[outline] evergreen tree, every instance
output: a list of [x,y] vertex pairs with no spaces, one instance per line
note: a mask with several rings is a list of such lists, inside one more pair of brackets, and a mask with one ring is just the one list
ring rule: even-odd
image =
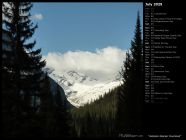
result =
[[120,86],[113,89],[109,91],[109,92],[93,102],[87,104],[82,107],[72,109],[71,112],[73,120],[73,128],[75,128],[75,130],[78,138],[79,137],[112,137],[116,136],[115,128],[116,110],[116,93],[121,90],[120,89],[121,87]]
[[8,132],[10,132],[9,135],[15,135],[12,133],[17,133],[12,131],[15,127],[16,123],[18,123],[18,119],[20,110],[20,100],[19,96],[15,93],[16,89],[15,80],[14,82],[15,74],[15,68],[14,70],[15,64],[15,55],[14,57],[15,53],[11,50],[13,50],[12,44],[14,43],[12,39],[11,38],[11,33],[6,30],[3,28],[4,23],[7,19],[8,18],[4,16],[8,14],[8,9],[4,3],[2,3],[2,16],[3,14],[2,29],[3,32],[2,37],[2,64],[1,68],[2,76],[2,99],[3,97],[2,104],[2,109],[3,129],[3,135],[5,135],[6,136]]
[[118,127],[118,131],[137,131],[142,127],[142,123],[143,97],[143,57],[142,53],[143,48],[141,32],[141,27],[140,22],[139,11],[138,13],[134,38],[131,42],[131,46],[130,50],[126,54],[126,59],[123,66],[121,73],[123,80],[122,91],[119,93],[118,98],[118,113],[117,117],[118,121],[117,125]]
[[[2,71],[4,76],[2,77],[3,83],[3,99],[4,97],[3,109],[5,113],[3,115],[3,122],[8,122],[7,118],[14,119],[13,123],[3,125],[7,126],[11,126],[12,131],[6,131],[5,135],[12,136],[17,134],[12,134],[17,131],[21,132],[21,123],[22,127],[26,127],[30,125],[25,123],[27,123],[26,118],[33,115],[32,113],[36,113],[37,109],[37,102],[39,97],[42,71],[41,70],[45,65],[45,61],[41,61],[41,54],[40,56],[41,49],[33,50],[36,41],[29,43],[28,42],[34,33],[37,26],[32,23],[31,18],[30,11],[33,5],[29,2],[7,2],[3,4],[2,10],[3,12],[3,20],[2,25],[4,31],[5,29],[8,41],[4,41],[8,44],[3,48],[2,67]],[[27,128],[22,128],[25,132]],[[20,126],[18,130],[17,127]]]
[[[3,22],[4,22],[5,29],[8,33],[11,41],[11,45],[12,51],[14,54],[14,63],[13,70],[11,71],[15,72],[15,77],[16,92],[19,96],[21,93],[24,100],[24,105],[23,105],[26,110],[29,110],[30,106],[29,101],[33,106],[32,110],[36,108],[36,97],[39,92],[40,88],[41,77],[42,73],[41,69],[45,66],[45,62],[41,60],[41,49],[33,50],[36,41],[29,43],[28,44],[28,40],[32,37],[37,27],[38,26],[33,24],[31,20],[30,9],[31,9],[33,5],[29,2],[11,2],[5,4],[9,6],[4,6],[6,10],[5,10],[4,14],[5,18]],[[32,96],[33,99],[28,99]]]

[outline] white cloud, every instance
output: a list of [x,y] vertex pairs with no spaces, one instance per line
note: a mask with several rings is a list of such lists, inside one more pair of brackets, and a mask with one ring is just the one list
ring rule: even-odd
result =
[[95,52],[83,51],[69,51],[65,53],[53,52],[48,53],[44,58],[44,60],[45,58],[47,63],[46,65],[53,68],[58,72],[62,73],[64,71],[74,70],[78,72],[83,73],[89,76],[100,79],[104,80],[107,79],[113,79],[119,72],[121,68],[123,61],[125,57],[125,50],[122,50],[114,46],[109,46],[107,47],[102,49],[98,49],[97,48]]
[[32,17],[33,19],[38,20],[42,20],[43,19],[43,15],[41,14],[34,14]]

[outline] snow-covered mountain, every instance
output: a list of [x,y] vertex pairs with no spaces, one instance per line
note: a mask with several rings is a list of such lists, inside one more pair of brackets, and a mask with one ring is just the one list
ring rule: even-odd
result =
[[104,81],[88,76],[82,73],[80,73],[76,71],[68,71],[58,72],[53,68],[46,67],[44,70],[45,71],[48,73],[51,78],[55,81],[64,89],[66,97],[71,104],[77,107],[82,106],[87,103],[93,101],[108,92],[109,90],[114,88],[121,84],[121,79],[118,75],[114,78],[116,79],[108,79]]

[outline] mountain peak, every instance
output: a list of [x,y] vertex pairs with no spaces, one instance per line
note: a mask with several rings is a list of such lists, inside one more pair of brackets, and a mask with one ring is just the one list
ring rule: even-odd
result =
[[47,71],[50,77],[56,81],[64,90],[67,98],[70,102],[72,104],[77,107],[82,106],[87,103],[94,100],[99,98],[102,95],[108,92],[109,90],[118,86],[121,84],[121,79],[117,77],[118,78],[111,79],[106,81],[102,81],[98,79],[94,78],[82,73],[80,73],[74,70],[59,72],[54,69],[49,67],[50,68],[45,68],[45,71]]

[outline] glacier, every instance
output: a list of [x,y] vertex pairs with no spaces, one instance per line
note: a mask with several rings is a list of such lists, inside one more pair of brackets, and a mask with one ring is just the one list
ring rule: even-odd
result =
[[105,94],[110,90],[118,86],[122,83],[121,77],[119,75],[116,75],[114,79],[110,79],[102,80],[91,77],[87,75],[73,70],[69,71],[63,71],[59,72],[55,70],[55,68],[50,67],[46,67],[45,66],[44,71],[48,73],[49,77],[53,79],[56,82],[63,88],[68,101],[74,106],[77,107],[79,107],[91,102],[92,102]]

